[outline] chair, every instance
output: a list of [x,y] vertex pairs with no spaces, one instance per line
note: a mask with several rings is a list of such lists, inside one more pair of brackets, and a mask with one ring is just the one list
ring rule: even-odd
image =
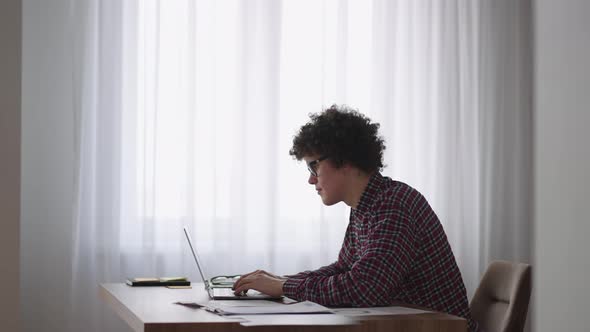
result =
[[531,266],[527,264],[502,261],[493,261],[486,271],[476,291],[470,304],[471,313],[473,318],[485,332],[522,332],[525,324],[531,291]]

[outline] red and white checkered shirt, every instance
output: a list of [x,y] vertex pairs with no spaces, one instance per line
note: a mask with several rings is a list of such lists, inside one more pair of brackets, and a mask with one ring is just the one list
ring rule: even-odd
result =
[[284,295],[297,300],[307,300],[328,306],[352,306],[356,307],[385,306],[397,302],[412,304],[462,317],[468,320],[469,331],[479,331],[478,325],[472,320],[464,284],[446,235],[438,218],[426,200],[418,191],[403,183],[391,180],[377,172],[371,178],[356,209],[351,209],[350,220],[337,262],[314,271],[306,271],[289,277],[283,287]]

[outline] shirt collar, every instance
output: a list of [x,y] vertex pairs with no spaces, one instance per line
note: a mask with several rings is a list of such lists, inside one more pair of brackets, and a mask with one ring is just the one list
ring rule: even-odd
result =
[[375,172],[370,178],[368,183],[363,193],[355,211],[363,214],[371,210],[377,198],[379,191],[382,186],[384,179],[380,172]]

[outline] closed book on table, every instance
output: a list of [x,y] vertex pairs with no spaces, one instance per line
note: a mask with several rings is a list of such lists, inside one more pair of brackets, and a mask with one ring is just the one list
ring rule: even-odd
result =
[[138,278],[127,278],[126,284],[130,286],[187,286],[191,285],[190,281],[185,277],[178,277],[156,278],[150,278],[140,277]]

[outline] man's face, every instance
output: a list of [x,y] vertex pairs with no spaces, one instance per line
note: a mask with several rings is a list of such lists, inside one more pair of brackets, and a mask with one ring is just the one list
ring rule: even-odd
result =
[[325,205],[330,206],[342,201],[343,201],[346,192],[345,179],[346,167],[336,168],[328,157],[326,160],[317,155],[305,156],[303,159],[307,164],[317,175],[310,173],[308,183],[314,185],[317,192]]

